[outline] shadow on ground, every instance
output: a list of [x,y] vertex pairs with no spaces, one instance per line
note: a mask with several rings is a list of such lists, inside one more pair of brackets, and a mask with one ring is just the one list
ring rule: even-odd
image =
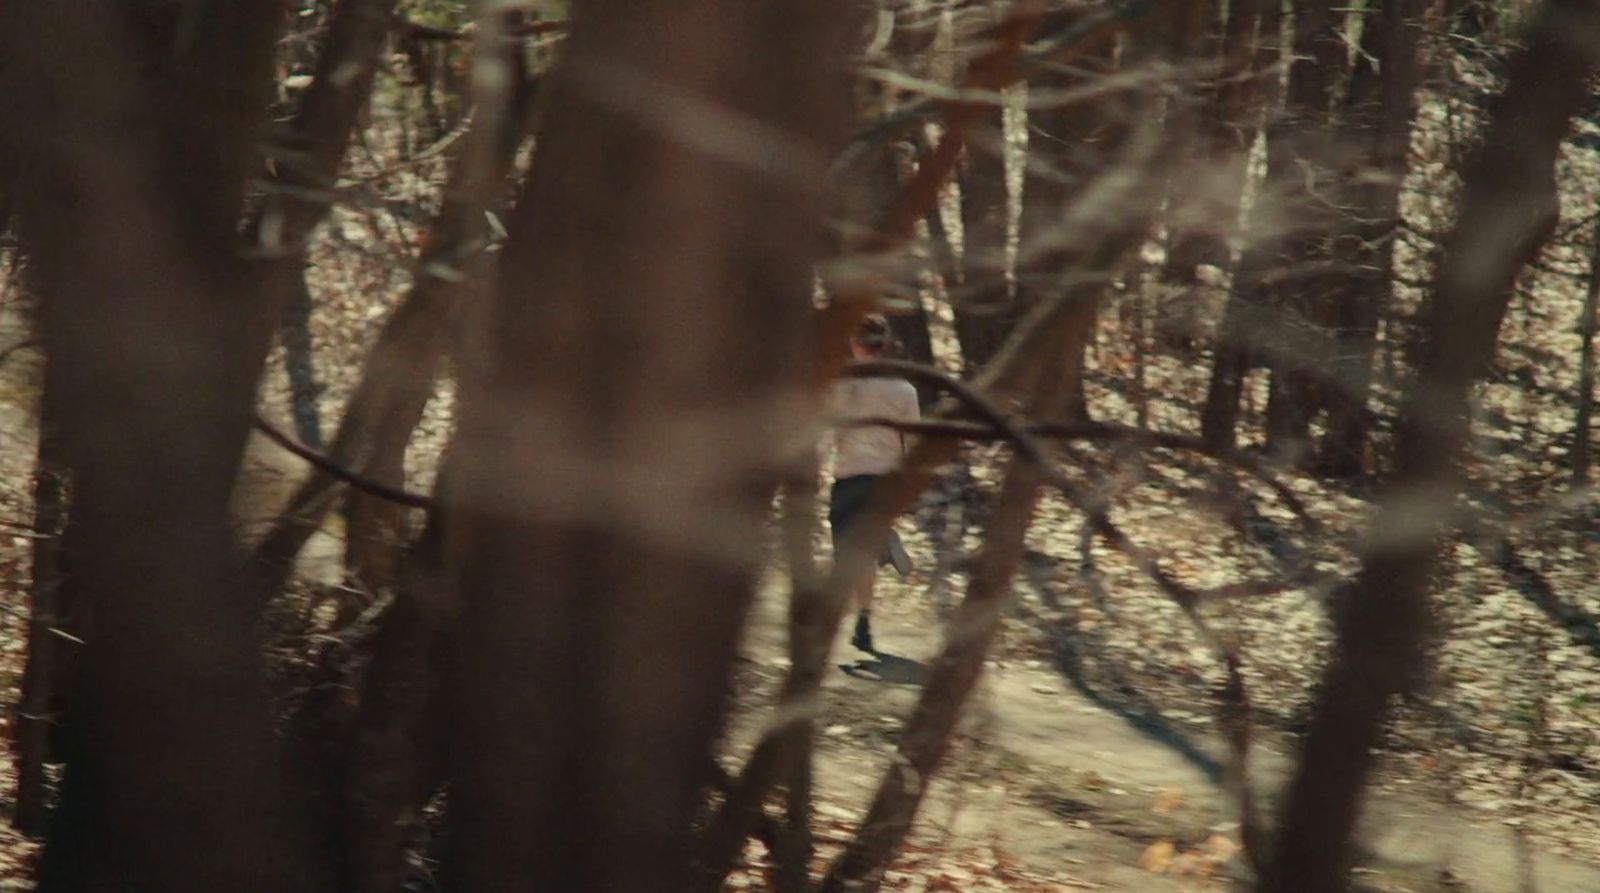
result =
[[840,665],[840,669],[846,674],[856,678],[888,684],[919,686],[925,681],[927,674],[927,666],[912,659],[876,651],[871,657]]

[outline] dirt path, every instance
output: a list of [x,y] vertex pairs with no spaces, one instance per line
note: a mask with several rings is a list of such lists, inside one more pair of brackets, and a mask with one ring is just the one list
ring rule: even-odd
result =
[[[1206,858],[1221,840],[1237,840],[1234,812],[1201,763],[1079,694],[1045,662],[1024,659],[989,663],[981,690],[964,723],[958,748],[934,785],[919,822],[919,841],[957,848],[992,847],[1040,873],[1059,872],[1104,889],[1195,890],[1237,871],[1237,864]],[[1368,803],[1360,881],[1371,890],[1523,891],[1530,867],[1539,891],[1600,891],[1600,867],[1520,843],[1514,829],[1467,811],[1449,811],[1430,791],[1417,791],[1413,780],[1385,777]],[[817,774],[822,818],[847,821],[858,817],[888,761],[896,734],[915,701],[920,667],[936,654],[939,644],[929,609],[903,596],[880,607],[875,620],[879,648],[889,657],[866,661],[841,638],[834,656],[841,669],[827,676]],[[745,750],[785,669],[783,593],[779,586],[761,598],[746,647],[749,695],[735,725],[734,750]],[[1267,806],[1290,766],[1285,741],[1267,741],[1254,750],[1253,776]],[[1198,724],[1184,736],[1217,763],[1225,756],[1219,741]],[[1141,856],[1161,862],[1166,842],[1181,856],[1161,875],[1140,866]],[[1210,881],[1195,875],[1212,869]]]

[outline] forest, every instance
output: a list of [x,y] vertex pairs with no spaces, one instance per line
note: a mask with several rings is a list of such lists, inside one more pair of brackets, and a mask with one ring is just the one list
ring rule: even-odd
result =
[[1600,3],[1571,0],[12,0],[0,3],[0,704],[0,889],[49,893],[629,893],[1235,890],[1265,893],[1600,891],[1600,504],[1593,439],[1600,298]]

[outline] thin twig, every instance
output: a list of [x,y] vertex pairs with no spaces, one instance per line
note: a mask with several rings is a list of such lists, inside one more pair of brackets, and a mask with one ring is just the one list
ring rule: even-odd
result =
[[430,509],[436,505],[432,497],[389,486],[362,475],[336,462],[325,454],[306,445],[293,436],[274,425],[258,414],[254,419],[254,427],[279,446],[306,461],[318,469],[358,489],[383,499],[413,508]]
[[[80,645],[87,644],[81,638],[56,627],[45,627],[49,633],[70,642]],[[0,604],[0,611],[26,621],[32,621],[29,613],[8,605]]]
[[[1320,525],[1295,493],[1266,467],[1264,462],[1246,453],[1213,447],[1199,437],[1173,432],[1155,431],[1111,423],[1085,422],[1081,423],[1028,423],[1022,427],[1033,436],[1054,439],[1123,442],[1142,442],[1152,448],[1199,453],[1256,477],[1270,488],[1311,532],[1319,531]],[[841,427],[886,427],[903,433],[927,436],[949,436],[972,440],[1005,440],[1005,434],[992,426],[954,420],[902,420],[885,417],[852,417],[834,422]]]

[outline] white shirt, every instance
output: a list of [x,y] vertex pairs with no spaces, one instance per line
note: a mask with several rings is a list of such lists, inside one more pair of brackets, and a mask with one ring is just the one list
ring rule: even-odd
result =
[[[909,421],[917,420],[920,415],[916,389],[909,383],[897,377],[842,378],[832,385],[829,397],[829,409],[837,422],[850,419],[879,418]],[[905,438],[896,430],[882,426],[859,426],[839,425],[832,431],[835,450],[833,475],[835,480],[863,474],[885,474],[899,465],[904,451]]]

